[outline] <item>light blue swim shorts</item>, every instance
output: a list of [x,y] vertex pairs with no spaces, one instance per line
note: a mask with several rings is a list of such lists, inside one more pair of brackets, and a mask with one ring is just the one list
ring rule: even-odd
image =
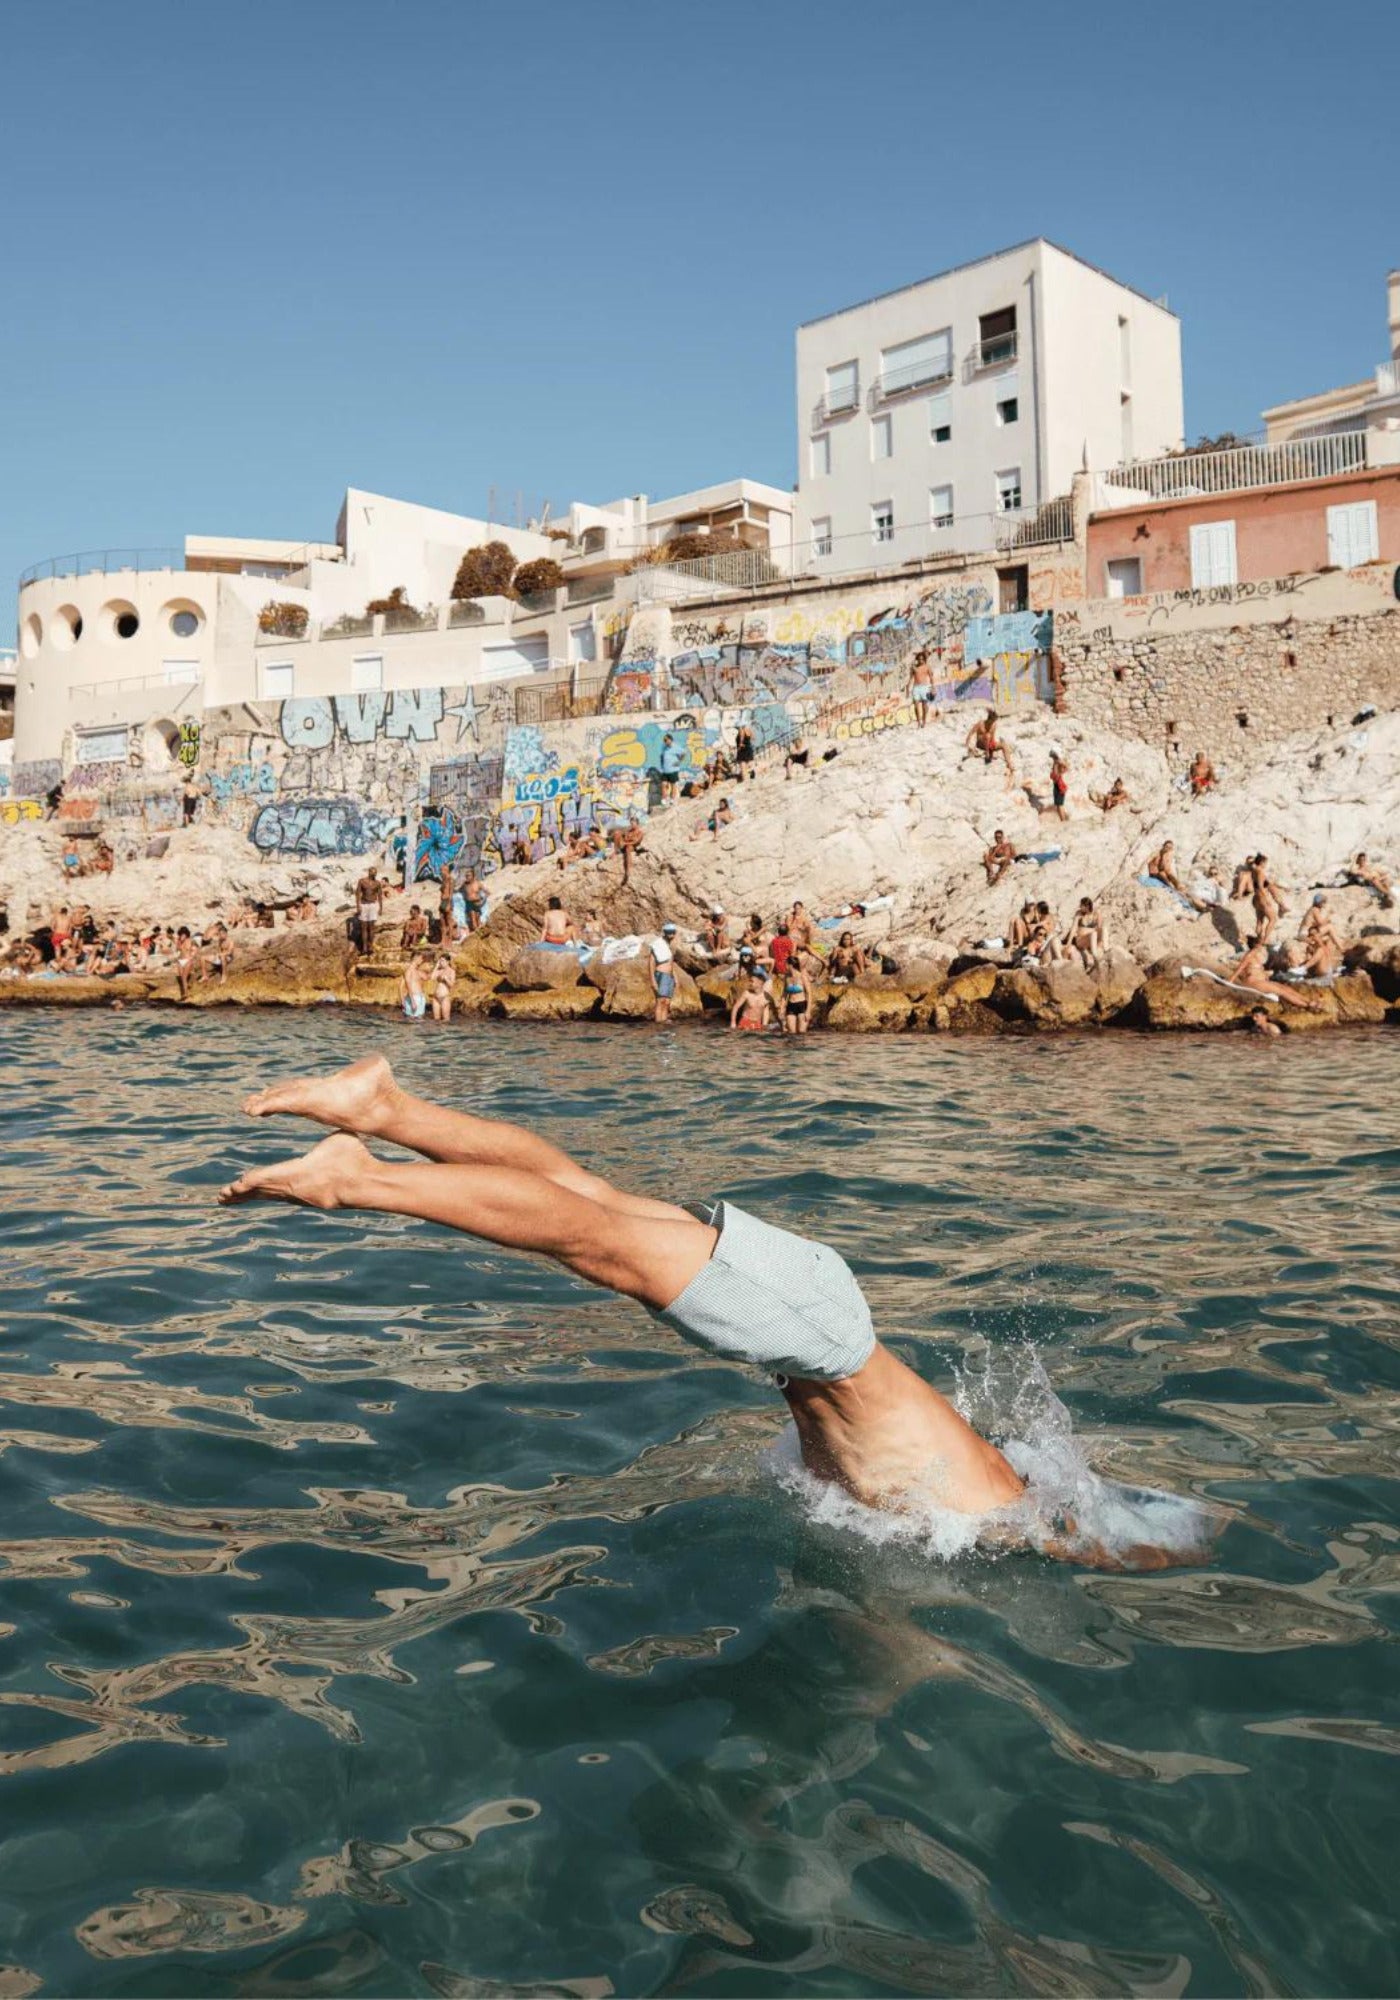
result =
[[651,1314],[683,1337],[725,1359],[753,1365],[769,1373],[809,1380],[837,1381],[856,1373],[870,1358],[876,1345],[869,1308],[847,1263],[831,1248],[767,1224],[727,1201],[691,1211],[721,1232],[710,1260],[669,1307]]

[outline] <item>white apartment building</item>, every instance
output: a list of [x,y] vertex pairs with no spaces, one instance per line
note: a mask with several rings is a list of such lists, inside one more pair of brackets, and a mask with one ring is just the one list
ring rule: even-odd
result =
[[[640,495],[599,506],[576,503],[561,521],[519,530],[352,488],[345,494],[333,542],[300,543],[189,535],[182,551],[107,551],[41,562],[21,579],[14,726],[14,765],[103,763],[139,750],[144,768],[158,770],[178,752],[181,726],[209,708],[252,700],[475,683],[565,669],[605,671],[604,621],[636,594],[626,566],[637,553],[687,532],[721,528],[751,548],[772,545],[786,560],[793,538],[792,494],[742,478],[659,502]],[[523,596],[453,601],[451,588],[463,553],[490,540],[505,542],[519,562],[552,557],[565,573],[562,586]],[[402,608],[388,612],[367,609],[402,590]]]
[[1267,445],[1354,431],[1392,431],[1400,426],[1400,269],[1387,273],[1387,310],[1389,359],[1378,364],[1371,375],[1360,381],[1286,402],[1263,411]]
[[830,575],[1015,542],[1016,524],[1030,522],[1045,503],[1068,495],[1073,472],[1167,452],[1184,442],[1180,323],[1170,310],[1041,237],[800,326],[796,338],[799,458],[798,533],[808,539],[809,568]]

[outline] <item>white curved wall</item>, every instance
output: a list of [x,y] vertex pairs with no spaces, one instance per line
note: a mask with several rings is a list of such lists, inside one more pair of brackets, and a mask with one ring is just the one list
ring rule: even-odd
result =
[[[94,718],[94,710],[129,691],[117,683],[149,681],[148,696],[154,700],[158,683],[165,679],[202,682],[213,656],[218,577],[211,573],[176,571],[127,572],[46,578],[25,585],[20,592],[15,712],[15,759],[19,763],[62,756],[66,733]],[[194,618],[195,631],[176,630]],[[136,630],[123,636],[132,617]]]

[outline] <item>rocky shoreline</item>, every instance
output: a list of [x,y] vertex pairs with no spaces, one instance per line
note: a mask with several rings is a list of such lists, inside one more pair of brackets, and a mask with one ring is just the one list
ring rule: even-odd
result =
[[[1122,1029],[1145,1031],[1244,1030],[1262,1001],[1169,958],[1143,966],[1123,951],[1110,951],[1096,973],[1065,963],[1034,971],[971,955],[912,958],[895,973],[866,973],[845,986],[813,982],[814,1032],[1018,1035]],[[393,924],[386,927],[382,952],[359,960],[338,926],[323,923],[295,931],[244,934],[228,980],[196,984],[182,1003],[175,974],[0,980],[0,1006],[101,1007],[143,1005],[187,1007],[336,1006],[399,1012],[398,981],[402,964]],[[458,973],[453,1017],[556,1022],[573,1021],[650,1022],[654,1002],[643,957],[607,964],[537,947],[544,896],[528,893],[511,899],[453,953]],[[1343,1027],[1400,1027],[1400,945],[1387,942],[1379,952],[1358,948],[1333,983],[1300,989],[1317,1004],[1311,1010],[1263,1002],[1287,1034]],[[672,1015],[677,1022],[723,1025],[738,988],[736,969],[709,965],[702,952],[679,945]]]

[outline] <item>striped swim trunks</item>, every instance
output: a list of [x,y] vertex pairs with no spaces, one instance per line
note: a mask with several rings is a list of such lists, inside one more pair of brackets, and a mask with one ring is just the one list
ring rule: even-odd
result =
[[768,1372],[807,1380],[836,1381],[854,1375],[870,1358],[876,1344],[869,1308],[847,1263],[830,1248],[767,1224],[727,1201],[690,1210],[720,1234],[710,1260],[669,1306],[651,1315],[688,1340],[728,1360],[747,1363]]

